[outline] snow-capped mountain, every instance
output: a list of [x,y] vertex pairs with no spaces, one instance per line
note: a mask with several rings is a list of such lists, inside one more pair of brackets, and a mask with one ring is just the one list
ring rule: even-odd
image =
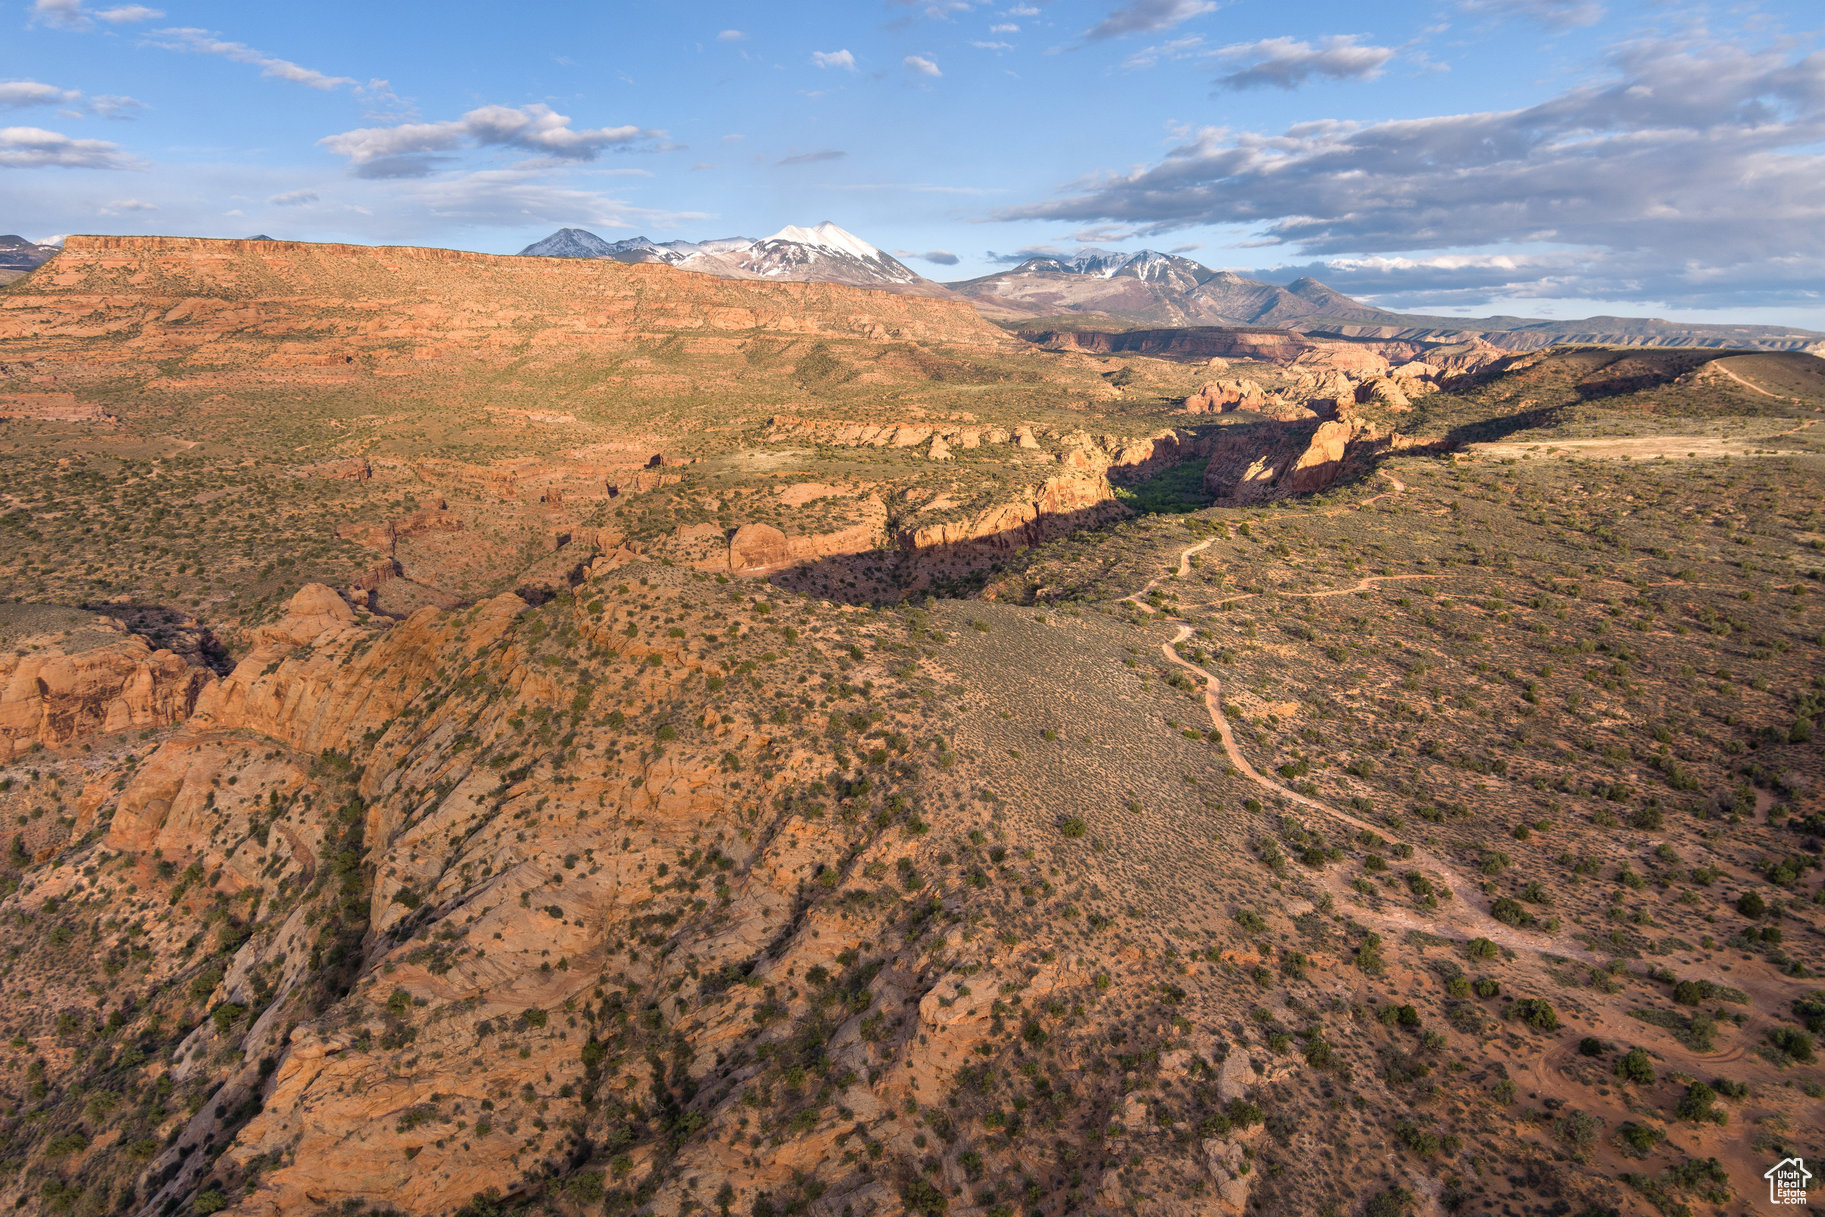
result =
[[1085,248],[1074,255],[1030,258],[1009,270],[950,286],[990,315],[1027,316],[1086,312],[1155,325],[1284,325],[1316,316],[1362,323],[1380,323],[1391,314],[1353,301],[1312,280],[1302,279],[1284,287],[1209,268],[1187,258],[1151,250],[1127,253]]
[[652,247],[652,243],[642,236],[629,241],[611,243],[585,229],[567,227],[559,230],[519,251],[521,256],[580,258],[615,258],[619,249]]
[[60,251],[63,241],[62,237],[56,237],[40,242],[33,242],[16,235],[0,235],[0,283],[10,282],[40,265]]
[[1014,268],[1013,274],[1073,274],[1105,279],[1124,277],[1171,284],[1187,291],[1212,277],[1210,269],[1188,259],[1151,250],[1128,253],[1088,249],[1070,257],[1038,257],[1029,259]]
[[896,259],[827,220],[810,229],[789,225],[773,235],[753,243],[746,251],[732,255],[743,269],[760,277],[838,282],[859,286],[904,290],[928,282]]
[[642,236],[611,243],[582,229],[564,228],[520,252],[524,255],[608,259],[626,262],[660,262],[721,277],[831,282],[921,295],[948,296],[946,289],[922,277],[885,252],[827,220],[812,228],[790,225],[759,241],[739,236],[698,242],[678,241],[655,243]]

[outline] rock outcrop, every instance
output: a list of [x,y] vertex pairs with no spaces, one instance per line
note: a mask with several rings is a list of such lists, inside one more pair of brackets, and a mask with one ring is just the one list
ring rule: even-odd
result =
[[782,569],[793,561],[792,548],[785,533],[777,528],[761,524],[746,524],[737,529],[728,542],[728,568],[734,574],[756,574]]
[[404,517],[377,524],[354,522],[338,526],[335,534],[338,539],[350,541],[390,557],[395,554],[397,542],[436,532],[453,533],[462,532],[465,527],[463,519],[448,511],[441,496],[432,507],[420,510]]
[[128,633],[120,623],[103,617],[80,632],[23,639],[17,648],[0,655],[0,762],[39,747],[62,747],[98,735],[130,730],[167,727],[188,717],[214,674],[168,650],[156,649],[145,637]]
[[1120,506],[1106,477],[1099,471],[1093,476],[1061,476],[1048,479],[1026,496],[994,505],[956,519],[920,525],[900,532],[900,549],[915,557],[931,557],[931,551],[966,549],[996,553],[1008,553],[1123,514],[1127,510]]
[[83,401],[69,393],[49,392],[35,395],[0,395],[0,418],[73,423],[112,423],[118,420],[97,404]]
[[1269,394],[1255,381],[1246,378],[1207,383],[1184,401],[1182,408],[1186,414],[1212,414],[1240,410],[1256,411],[1262,409],[1269,401]]
[[1307,423],[1265,423],[1225,428],[1210,442],[1210,458],[1204,474],[1204,488],[1220,504],[1240,506],[1321,491],[1336,483],[1353,459],[1406,444],[1398,433],[1383,435],[1346,413],[1346,417]]

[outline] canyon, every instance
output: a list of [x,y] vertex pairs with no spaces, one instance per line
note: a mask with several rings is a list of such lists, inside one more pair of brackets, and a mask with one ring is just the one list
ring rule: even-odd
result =
[[1825,361],[1803,352],[1559,346],[1215,328],[1138,331],[992,325],[963,301],[820,283],[715,278],[662,264],[252,241],[79,237],[0,297],[0,1141],[0,1208],[70,1214],[863,1214],[1644,1213],[1751,1203],[1764,1168],[1824,1124],[1821,832]]

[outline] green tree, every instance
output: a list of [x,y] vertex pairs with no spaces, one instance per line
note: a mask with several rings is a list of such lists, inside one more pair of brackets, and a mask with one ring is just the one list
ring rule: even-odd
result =
[[1634,1047],[1621,1057],[1615,1065],[1615,1075],[1625,1081],[1639,1085],[1652,1085],[1656,1079],[1656,1072],[1648,1053],[1639,1047]]

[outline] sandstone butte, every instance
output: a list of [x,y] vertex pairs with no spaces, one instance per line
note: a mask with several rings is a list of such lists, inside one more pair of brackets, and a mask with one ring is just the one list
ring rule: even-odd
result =
[[720,336],[758,330],[778,335],[964,344],[1014,352],[1021,344],[984,320],[967,303],[917,298],[826,283],[729,281],[657,264],[505,257],[437,249],[162,237],[71,236],[61,254],[0,298],[0,337],[15,360],[31,360],[80,346],[84,362],[96,367],[171,357],[208,349],[213,360],[245,352],[272,368],[334,368],[359,359],[398,363],[460,355],[486,359],[530,344],[531,354],[609,352],[641,339],[701,331],[714,349],[724,349]]

